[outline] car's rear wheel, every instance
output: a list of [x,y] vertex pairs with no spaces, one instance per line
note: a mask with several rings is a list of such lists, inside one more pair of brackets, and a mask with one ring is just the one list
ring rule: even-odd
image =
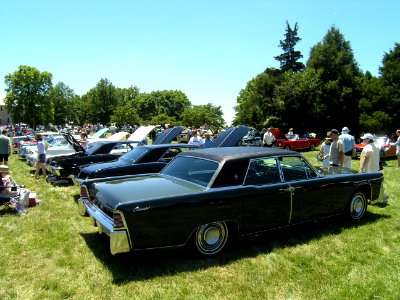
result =
[[290,146],[288,146],[288,145],[284,147],[284,149],[289,150],[291,149]]
[[315,144],[311,144],[310,146],[310,150],[313,151],[314,151],[316,147]]
[[367,210],[367,206],[368,206],[366,197],[365,196],[362,192],[356,192],[352,197],[348,205],[346,214],[348,218],[352,221],[357,221],[361,220],[364,216]]
[[220,252],[225,246],[227,242],[228,238],[228,225],[224,222],[215,222],[207,224],[201,226],[196,230],[195,237],[195,247],[198,252],[203,255],[214,255]]

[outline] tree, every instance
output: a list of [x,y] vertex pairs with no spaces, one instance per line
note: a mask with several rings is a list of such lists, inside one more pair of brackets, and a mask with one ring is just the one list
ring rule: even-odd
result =
[[352,132],[357,132],[359,129],[358,115],[359,117],[358,103],[361,96],[359,82],[361,74],[357,63],[354,58],[350,43],[344,39],[344,37],[337,28],[331,27],[324,39],[311,49],[310,56],[306,66],[313,69],[318,75],[321,82],[318,102],[321,104],[321,112],[325,117],[325,129],[336,127],[347,126],[351,128]]
[[324,120],[324,116],[322,113],[325,109],[325,105],[319,102],[319,97],[320,81],[318,76],[313,69],[310,68],[300,73],[286,72],[283,74],[281,83],[275,89],[275,97],[277,102],[282,103],[282,109],[277,111],[280,121],[279,125],[282,129],[286,127],[285,129],[294,128],[299,132],[317,131],[316,124],[321,124]]
[[176,121],[175,117],[171,117],[165,114],[162,114],[155,116],[151,119],[149,123],[152,124],[156,125],[157,124],[162,125],[169,124],[172,126],[174,126],[176,122]]
[[220,128],[221,128],[225,125],[225,121],[223,118],[223,112],[220,106],[215,106],[209,103],[205,105],[194,105],[193,107],[185,109],[182,115],[182,122],[188,126],[194,126],[198,128],[204,124],[207,123],[210,128],[215,131]]
[[54,111],[51,100],[49,96],[49,92],[52,86],[52,74],[48,72],[41,72],[37,69],[29,66],[21,65],[16,72],[5,76],[6,91],[7,93],[5,100],[6,106],[11,115],[12,120],[17,123],[22,122],[35,126],[39,124],[45,124],[52,122]]
[[114,109],[117,106],[116,89],[112,83],[107,79],[101,79],[96,86],[87,93],[84,98],[87,102],[89,107],[89,122],[94,123],[99,123],[106,124],[110,122]]
[[162,91],[155,91],[150,93],[146,93],[140,94],[135,102],[137,106],[138,113],[142,120],[149,122],[154,117],[162,114],[166,115],[170,117],[174,117],[176,120],[180,120],[181,115],[185,109],[190,107],[191,103],[187,97],[184,93],[178,90],[173,91],[171,90],[166,90]]
[[303,63],[298,61],[299,59],[304,58],[300,51],[295,51],[295,45],[302,39],[297,36],[298,26],[297,21],[295,24],[294,29],[292,29],[287,20],[286,24],[287,26],[286,30],[285,39],[280,41],[280,46],[284,52],[278,56],[273,57],[280,62],[280,68],[282,72],[288,71],[297,72],[302,71],[305,67]]
[[380,67],[380,71],[382,83],[385,89],[385,93],[381,97],[384,103],[380,103],[380,107],[385,109],[385,110],[391,117],[391,121],[388,130],[395,131],[398,127],[398,121],[400,117],[400,44],[395,42],[395,46],[393,50],[389,51],[389,53],[385,53],[382,62],[382,66]]
[[111,117],[111,122],[116,123],[117,126],[121,127],[125,125],[129,125],[140,124],[141,120],[135,108],[128,104],[126,105],[117,107]]
[[73,90],[66,85],[61,81],[54,86],[50,89],[49,94],[50,99],[52,102],[54,109],[54,118],[53,123],[57,125],[63,125],[69,122],[74,120],[74,115],[76,112],[73,107],[73,103],[72,101],[76,96]]
[[238,106],[235,106],[236,115],[233,122],[234,125],[243,124],[258,128],[265,126],[273,126],[281,122],[278,112],[282,110],[284,104],[274,97],[275,93],[275,90],[281,79],[281,73],[279,69],[269,68],[262,73],[258,75],[247,83],[245,89],[241,90],[237,99]]

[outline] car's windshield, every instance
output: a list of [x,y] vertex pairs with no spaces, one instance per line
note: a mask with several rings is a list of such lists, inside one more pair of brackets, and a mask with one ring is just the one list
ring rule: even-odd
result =
[[140,146],[135,148],[129,152],[121,156],[119,159],[123,160],[127,160],[135,162],[136,161],[141,157],[148,151],[149,151],[146,147],[142,147]]
[[209,160],[199,158],[191,157],[178,156],[169,164],[161,171],[161,174],[171,176],[185,180],[206,187],[209,183],[217,170],[219,165],[217,162]]

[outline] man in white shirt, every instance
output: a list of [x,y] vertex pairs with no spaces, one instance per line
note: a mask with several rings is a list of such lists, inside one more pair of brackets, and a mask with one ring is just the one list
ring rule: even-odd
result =
[[196,145],[200,147],[202,147],[204,143],[204,141],[199,135],[198,137],[198,133],[197,130],[192,130],[192,136],[189,141],[188,144],[191,144]]
[[271,128],[268,128],[263,137],[263,146],[266,147],[272,147],[275,140],[275,138],[271,131]]

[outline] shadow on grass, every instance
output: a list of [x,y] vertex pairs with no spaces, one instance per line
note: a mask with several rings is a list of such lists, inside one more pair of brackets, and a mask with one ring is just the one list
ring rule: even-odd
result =
[[216,266],[222,266],[243,258],[254,257],[261,254],[267,254],[277,249],[291,247],[307,243],[313,240],[317,240],[326,235],[340,234],[343,230],[369,224],[390,216],[368,212],[367,216],[357,224],[345,222],[339,218],[332,218],[317,222],[313,222],[268,232],[257,237],[245,238],[233,242],[228,249],[219,255],[212,257],[200,257],[193,254],[189,247],[173,250],[157,250],[137,251],[125,254],[111,255],[109,248],[109,238],[105,234],[91,233],[81,235],[96,257],[110,270],[113,275],[113,280],[115,284],[120,285],[134,281],[141,281],[150,279],[155,277],[178,274],[184,272],[196,271]]

